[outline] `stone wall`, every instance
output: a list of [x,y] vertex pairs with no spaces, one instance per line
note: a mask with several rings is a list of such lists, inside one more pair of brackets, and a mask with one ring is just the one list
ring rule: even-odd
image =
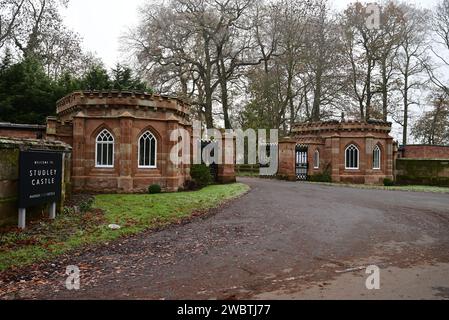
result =
[[282,179],[292,181],[296,181],[296,162],[295,164],[296,141],[292,139],[287,138],[283,139],[279,143],[279,163],[278,176]]
[[0,123],[0,137],[20,138],[29,139],[41,139],[45,138],[46,126],[40,125],[15,124],[11,123]]
[[396,176],[396,181],[398,184],[411,185],[421,185],[440,186],[449,187],[449,160],[434,160],[412,159],[398,159],[396,162],[397,167]]
[[449,159],[449,146],[443,146],[421,145],[408,145],[400,149],[400,157],[410,159]]
[[[61,207],[66,197],[70,194],[71,188],[70,180],[71,168],[71,160],[70,147],[60,142],[51,142],[40,140],[27,139],[7,138],[0,137],[0,222],[0,226],[11,225],[17,224],[18,206],[17,208],[18,196],[19,160],[19,155],[21,150],[36,149],[64,151],[64,170],[62,194],[62,200],[58,207]],[[45,208],[34,208],[27,211],[27,219],[38,216]]]

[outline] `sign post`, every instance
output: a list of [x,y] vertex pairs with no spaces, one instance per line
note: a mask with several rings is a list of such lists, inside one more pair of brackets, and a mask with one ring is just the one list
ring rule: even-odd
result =
[[56,203],[61,199],[62,181],[62,160],[63,156],[61,152],[41,151],[20,151],[19,172],[19,219],[18,227],[22,229],[26,228],[26,209],[32,206],[42,205],[40,204],[50,203],[49,210],[49,219],[56,219]]

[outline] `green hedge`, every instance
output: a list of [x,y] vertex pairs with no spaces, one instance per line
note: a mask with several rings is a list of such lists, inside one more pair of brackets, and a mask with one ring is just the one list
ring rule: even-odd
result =
[[204,187],[211,184],[213,182],[213,178],[209,167],[203,164],[201,165],[192,165],[190,174],[193,181],[200,187]]

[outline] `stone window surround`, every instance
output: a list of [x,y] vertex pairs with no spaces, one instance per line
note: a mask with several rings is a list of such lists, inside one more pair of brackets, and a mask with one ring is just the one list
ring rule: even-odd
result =
[[314,153],[313,160],[314,169],[320,169],[320,152],[317,148]]
[[[96,168],[105,169],[109,169],[114,168],[115,164],[115,139],[112,133],[107,129],[104,129],[100,131],[95,140],[95,166]],[[105,145],[103,144],[111,145],[112,147],[112,165],[104,164],[99,164],[98,153],[98,148],[99,144]],[[99,141],[100,136],[104,135],[105,134],[109,135],[112,140],[113,141]]]
[[[95,164],[94,169],[102,170],[111,170],[115,169],[115,165],[116,161],[115,157],[116,141],[114,136],[108,128],[101,126],[98,134],[95,139]],[[138,148],[137,155],[138,156],[137,161],[137,168],[140,170],[158,170],[158,138],[151,130],[147,129],[139,136],[136,143]],[[98,141],[99,136],[105,131],[109,133],[113,140],[111,144],[113,148],[112,151],[112,165],[106,166],[108,165],[98,165],[97,159]],[[144,166],[140,165],[140,140],[144,135],[149,133],[155,140],[155,166]]]
[[[158,141],[156,137],[151,131],[147,130],[138,138],[137,145],[138,143],[138,159],[137,157],[138,165],[138,169],[157,169],[158,149]],[[141,146],[140,142],[142,138],[147,135],[151,136],[150,140],[150,142],[153,138],[155,142],[155,151],[154,153],[155,157],[154,161],[155,165],[153,167],[151,164],[151,158],[150,160],[150,164],[149,166],[143,165],[140,164]],[[149,156],[151,157],[151,153]]]
[[[373,170],[381,170],[382,168],[382,151],[380,146],[378,145],[377,144],[374,148],[373,153]],[[376,163],[377,161],[378,165],[376,167]],[[377,156],[377,160],[376,158]]]
[[[360,149],[356,144],[352,143],[345,148],[345,154],[344,152],[345,158],[345,170],[353,171],[360,170]],[[357,161],[357,166],[352,167],[348,166],[348,160],[347,158],[349,149],[350,149],[353,148],[353,152],[355,152],[357,156],[356,163]]]

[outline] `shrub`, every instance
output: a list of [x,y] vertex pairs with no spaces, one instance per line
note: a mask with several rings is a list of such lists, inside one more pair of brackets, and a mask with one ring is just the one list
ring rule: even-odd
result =
[[212,183],[213,180],[210,169],[209,167],[203,164],[201,165],[193,165],[191,168],[191,172],[190,172],[192,179],[197,185],[197,186],[201,188],[206,186]]
[[149,194],[158,194],[162,192],[162,190],[161,186],[157,184],[152,184],[154,185],[149,186],[148,191]]
[[89,198],[87,199],[82,201],[79,206],[80,211],[83,213],[90,211],[93,205],[94,199],[95,198]]
[[200,188],[196,182],[192,180],[187,180],[184,184],[183,190],[186,191],[194,191],[200,189]]
[[64,207],[62,211],[62,214],[65,215],[73,215],[75,213],[75,209],[72,207]]
[[387,178],[382,182],[384,182],[384,186],[389,187],[391,187],[395,185],[393,180]]
[[313,182],[330,183],[332,182],[332,178],[330,174],[328,172],[324,172],[324,173],[313,175],[309,177],[309,181]]
[[332,183],[332,178],[331,171],[332,169],[330,164],[328,164],[325,169],[324,172],[309,177],[309,181],[314,182],[328,183]]

